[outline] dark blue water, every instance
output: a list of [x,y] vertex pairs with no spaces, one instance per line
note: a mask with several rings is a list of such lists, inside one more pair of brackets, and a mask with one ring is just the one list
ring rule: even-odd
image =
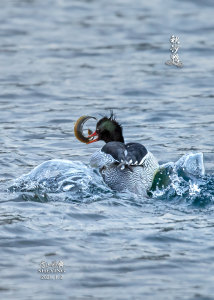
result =
[[[0,295],[1,299],[103,299],[214,299],[214,177],[213,172],[214,92],[213,88],[214,68],[213,50],[214,46],[214,1],[159,1],[120,1],[18,0],[1,0],[0,5],[0,140],[1,144],[0,153],[0,205]],[[183,155],[190,152],[203,152],[206,175],[198,179],[196,185],[178,177],[166,191],[158,191],[150,198],[144,198],[133,195],[115,193],[105,186],[100,176],[89,169],[88,164],[91,154],[102,146],[102,142],[86,145],[76,140],[73,133],[74,122],[83,114],[107,114],[113,109],[124,128],[125,139],[142,143],[157,157],[160,163],[175,162]],[[72,161],[72,180],[67,183],[52,180],[40,183],[28,181],[28,186],[7,190],[16,179],[50,158]],[[180,36],[179,56],[184,65],[182,69],[164,65],[170,55],[169,37],[173,34]],[[56,279],[52,273],[45,279],[39,271],[42,260],[49,264],[62,261],[64,265],[62,277]]]

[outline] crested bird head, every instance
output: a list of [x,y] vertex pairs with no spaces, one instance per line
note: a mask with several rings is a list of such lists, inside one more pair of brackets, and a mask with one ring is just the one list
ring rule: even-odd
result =
[[111,112],[110,117],[105,116],[98,121],[96,125],[96,129],[94,133],[90,134],[86,137],[82,135],[83,125],[87,119],[94,117],[88,117],[86,116],[80,117],[76,123],[74,132],[75,132],[76,137],[81,141],[88,144],[91,143],[101,140],[102,140],[106,143],[114,141],[120,142],[124,143],[124,140],[122,132],[122,126],[117,122],[113,113],[114,112]]

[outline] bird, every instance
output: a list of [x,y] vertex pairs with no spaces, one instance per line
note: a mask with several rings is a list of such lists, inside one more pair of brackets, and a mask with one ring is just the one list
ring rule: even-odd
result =
[[98,169],[103,178],[104,182],[113,190],[120,192],[128,191],[137,194],[147,194],[152,185],[153,180],[156,174],[159,169],[159,165],[157,160],[151,152],[147,150],[145,146],[139,143],[132,142],[126,143],[123,136],[123,129],[121,124],[116,119],[112,111],[110,117],[106,116],[103,117],[97,122],[95,131],[88,130],[88,137],[83,136],[82,130],[84,122],[90,118],[96,118],[88,116],[84,116],[80,117],[75,126],[75,136],[81,141],[90,144],[99,141],[104,141],[105,145],[91,156],[90,161],[90,167]]

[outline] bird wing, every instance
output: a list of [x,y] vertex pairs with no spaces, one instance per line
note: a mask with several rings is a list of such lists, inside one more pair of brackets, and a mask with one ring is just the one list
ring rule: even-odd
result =
[[119,142],[110,142],[106,144],[105,144],[101,150],[103,152],[112,156],[114,159],[121,167],[123,169],[127,166],[139,166],[143,164],[145,157],[148,152],[146,148],[142,145],[138,143],[130,143],[126,144]]

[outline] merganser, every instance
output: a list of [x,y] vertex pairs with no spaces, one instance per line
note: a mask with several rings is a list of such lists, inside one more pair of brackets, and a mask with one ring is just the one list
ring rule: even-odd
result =
[[104,117],[97,122],[95,132],[88,130],[89,134],[87,138],[82,134],[83,128],[83,124],[89,119],[95,117],[85,116],[80,117],[76,123],[74,129],[75,135],[80,141],[88,144],[102,140],[106,143],[101,149],[97,151],[91,156],[90,163],[91,167],[99,169],[105,183],[112,189],[118,191],[129,191],[138,194],[144,194],[151,188],[154,177],[159,168],[159,164],[153,154],[147,150],[144,146],[139,143],[129,143],[125,144],[121,125],[116,120],[112,112],[110,117]]

